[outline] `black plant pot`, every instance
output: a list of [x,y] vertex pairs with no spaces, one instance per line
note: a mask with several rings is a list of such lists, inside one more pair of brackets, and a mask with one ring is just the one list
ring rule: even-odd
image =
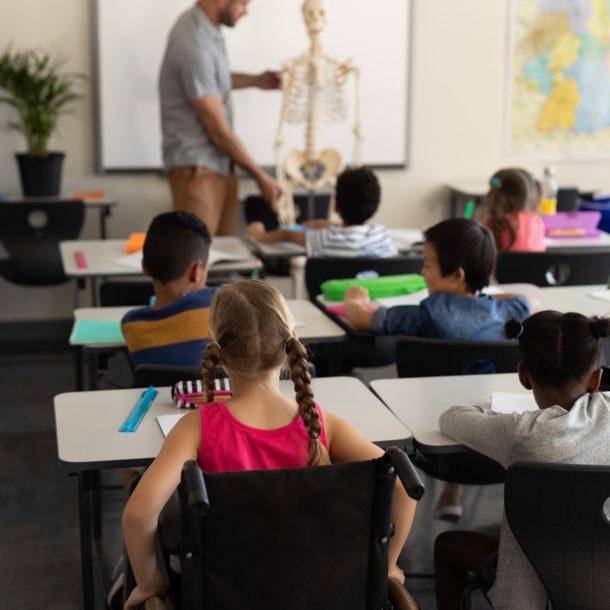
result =
[[27,197],[44,196],[57,196],[60,191],[62,166],[65,153],[53,152],[44,157],[32,156],[28,154],[20,153],[15,155],[18,163],[22,187],[23,195]]

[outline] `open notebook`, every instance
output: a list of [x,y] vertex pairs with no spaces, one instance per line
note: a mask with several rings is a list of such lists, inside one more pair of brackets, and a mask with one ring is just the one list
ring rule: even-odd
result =
[[[213,248],[210,248],[208,262],[210,266],[220,262],[236,261],[245,260],[247,256],[243,255],[230,253]],[[115,260],[116,263],[121,266],[132,269],[141,270],[142,268],[142,252],[140,251],[129,255],[121,257]]]

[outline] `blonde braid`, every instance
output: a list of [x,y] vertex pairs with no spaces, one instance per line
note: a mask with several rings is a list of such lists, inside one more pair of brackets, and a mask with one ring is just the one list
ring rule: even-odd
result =
[[215,381],[216,368],[220,360],[220,346],[214,340],[209,340],[203,357],[203,366],[202,373],[204,384],[204,388],[206,395],[206,402],[210,403],[214,401]]
[[313,392],[311,388],[311,377],[307,361],[307,354],[305,348],[295,337],[290,337],[286,345],[289,369],[294,386],[299,415],[303,419],[306,429],[311,440],[309,451],[309,458],[308,462],[310,466],[330,464],[330,458],[320,439],[322,428],[318,412],[314,401]]

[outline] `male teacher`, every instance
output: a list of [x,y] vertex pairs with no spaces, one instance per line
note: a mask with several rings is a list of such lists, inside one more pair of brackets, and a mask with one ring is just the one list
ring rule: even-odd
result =
[[232,74],[229,67],[221,26],[233,27],[247,11],[250,0],[198,0],[195,5],[181,14],[170,33],[160,72],[159,85],[161,111],[163,160],[168,176],[175,209],[194,213],[204,221],[213,235],[235,234],[237,220],[238,196],[234,164],[238,165],[251,175],[256,182],[263,198],[274,208],[280,192],[279,184],[257,165],[233,131],[231,89],[254,86],[263,89],[277,89],[280,81],[274,72],[265,72],[258,75]]

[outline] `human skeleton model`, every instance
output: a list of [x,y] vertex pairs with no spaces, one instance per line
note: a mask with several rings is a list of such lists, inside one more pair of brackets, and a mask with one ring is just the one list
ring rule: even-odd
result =
[[[311,196],[319,189],[334,185],[342,164],[339,152],[331,148],[317,149],[317,130],[321,121],[332,122],[344,121],[347,117],[347,110],[345,90],[349,75],[353,73],[355,84],[355,110],[353,164],[360,164],[362,143],[360,116],[360,73],[350,60],[340,62],[325,55],[321,47],[320,38],[326,24],[326,12],[323,0],[305,0],[302,9],[311,44],[309,51],[284,65],[281,75],[283,98],[280,120],[275,142],[276,175],[283,192],[278,204],[280,222],[284,224],[294,224],[296,218],[292,194],[294,186],[301,186],[308,190]],[[293,124],[305,123],[305,150],[292,149],[282,163],[281,153],[284,137],[284,127],[286,123]]]

